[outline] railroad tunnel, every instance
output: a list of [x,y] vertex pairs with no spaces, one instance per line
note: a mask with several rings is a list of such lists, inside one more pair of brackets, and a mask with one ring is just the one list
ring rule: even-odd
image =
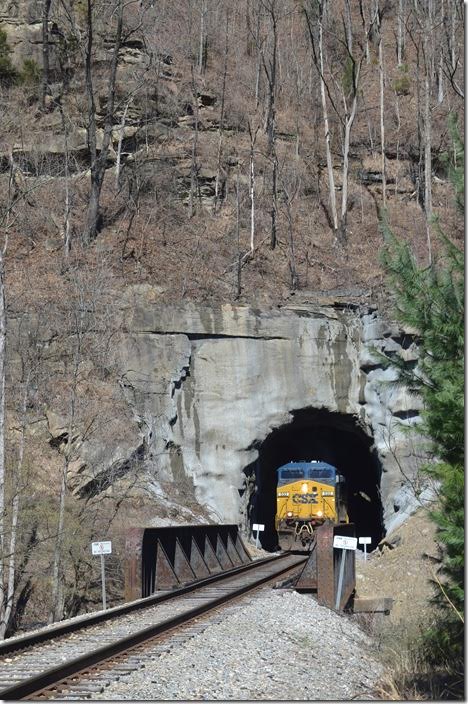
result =
[[265,531],[259,536],[263,548],[272,552],[278,548],[278,538],[275,527],[277,468],[290,461],[300,461],[321,460],[334,465],[345,478],[348,497],[348,513],[350,522],[356,524],[356,536],[373,538],[370,550],[374,548],[384,535],[383,514],[380,492],[381,465],[372,441],[358,424],[354,416],[331,412],[321,409],[304,409],[293,413],[293,422],[272,431],[257,448],[259,455],[257,460],[243,471],[255,481],[256,490],[250,498],[249,513],[250,523],[265,524]]

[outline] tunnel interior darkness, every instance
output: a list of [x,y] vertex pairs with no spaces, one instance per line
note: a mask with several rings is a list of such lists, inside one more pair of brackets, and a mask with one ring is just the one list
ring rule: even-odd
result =
[[265,531],[259,536],[263,548],[270,551],[278,549],[278,538],[275,527],[277,468],[290,461],[321,460],[334,465],[345,478],[348,497],[348,513],[350,522],[355,524],[357,537],[372,537],[372,550],[384,535],[383,514],[380,493],[381,466],[372,441],[357,423],[355,417],[317,409],[304,409],[293,413],[293,422],[272,431],[264,441],[256,446],[259,454],[258,459],[244,470],[247,475],[255,479],[256,491],[251,495],[249,510],[250,523],[265,524]]

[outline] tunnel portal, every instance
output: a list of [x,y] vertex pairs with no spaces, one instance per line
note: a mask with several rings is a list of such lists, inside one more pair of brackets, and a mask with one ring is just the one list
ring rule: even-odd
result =
[[350,522],[356,524],[356,536],[370,536],[372,540],[372,550],[384,535],[383,514],[380,491],[381,466],[372,441],[358,424],[354,416],[314,409],[304,409],[293,413],[292,423],[274,430],[257,448],[259,455],[257,460],[244,471],[248,474],[255,475],[256,490],[250,498],[250,522],[265,524],[265,530],[260,536],[262,547],[272,552],[278,548],[278,538],[275,527],[277,468],[290,461],[300,461],[321,460],[334,465],[345,478],[348,496],[348,513]]

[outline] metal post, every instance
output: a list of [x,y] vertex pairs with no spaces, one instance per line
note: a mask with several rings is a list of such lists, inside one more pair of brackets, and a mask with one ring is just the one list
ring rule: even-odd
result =
[[338,585],[336,598],[335,605],[335,610],[338,610],[341,599],[344,572],[345,558],[346,549],[341,549],[340,567]]
[[259,540],[259,531],[257,528],[256,535],[256,546],[257,550],[259,546],[258,542]]
[[106,599],[105,580],[104,559],[104,554],[100,554],[101,562],[101,570],[102,592],[102,598],[103,610],[106,610]]
[[366,562],[367,558],[367,546],[368,545],[364,544],[364,559]]

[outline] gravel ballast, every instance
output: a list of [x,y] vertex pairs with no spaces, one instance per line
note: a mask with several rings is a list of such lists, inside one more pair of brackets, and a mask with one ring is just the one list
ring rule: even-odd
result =
[[328,700],[377,699],[372,690],[383,673],[383,667],[371,653],[371,642],[364,632],[348,617],[319,606],[312,596],[299,594],[293,591],[264,589],[252,597],[248,597],[207,621],[203,631],[198,630],[184,638],[179,635],[166,643],[168,652],[155,647],[153,655],[146,658],[144,667],[111,684],[92,699],[123,700]]

